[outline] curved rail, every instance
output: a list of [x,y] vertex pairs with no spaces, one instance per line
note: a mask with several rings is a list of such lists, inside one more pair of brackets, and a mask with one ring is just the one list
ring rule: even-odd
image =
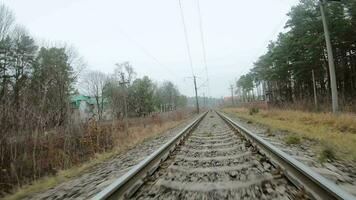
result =
[[264,140],[260,137],[241,126],[236,123],[228,117],[220,112],[217,112],[220,117],[229,124],[233,128],[245,137],[264,154],[269,158],[274,165],[280,167],[283,171],[287,178],[297,186],[303,189],[307,192],[311,194],[315,199],[326,200],[336,199],[355,200],[356,198],[325,178],[313,171],[308,167],[295,159]]
[[185,138],[199,123],[205,116],[209,112],[205,112],[190,124],[184,128],[181,132],[145,159],[135,166],[129,171],[125,174],[119,178],[106,188],[102,191],[92,198],[92,200],[117,199],[124,199],[130,196],[144,183],[144,179],[148,176],[152,175],[161,163],[167,159],[170,153],[174,150],[176,146],[180,144]]

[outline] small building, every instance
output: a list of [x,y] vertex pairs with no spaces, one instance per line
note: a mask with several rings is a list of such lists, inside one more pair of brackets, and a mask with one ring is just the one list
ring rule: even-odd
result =
[[[97,112],[97,103],[95,98],[93,97],[88,96],[80,94],[79,95],[75,95],[71,97],[71,106],[73,111],[72,113],[73,119],[77,122],[83,122],[88,121],[88,120],[93,118],[98,119]],[[104,107],[102,116],[102,120],[108,120],[112,119],[112,114],[111,110],[108,105],[108,101],[104,99],[104,103],[103,107]]]

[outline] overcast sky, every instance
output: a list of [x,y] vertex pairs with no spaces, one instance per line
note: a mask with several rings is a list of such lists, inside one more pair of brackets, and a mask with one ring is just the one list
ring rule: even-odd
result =
[[[157,81],[169,80],[175,83],[183,94],[190,96],[194,95],[193,81],[187,77],[192,76],[186,49],[183,29],[178,0],[36,0],[3,0],[3,2],[15,12],[18,23],[24,25],[37,40],[61,41],[73,45],[84,58],[88,65],[88,69],[99,70],[108,74],[113,72],[114,64],[118,62],[129,61],[133,66],[139,77],[146,75]],[[210,96],[217,97],[230,95],[228,88],[232,81],[248,71],[259,56],[263,54],[269,41],[276,38],[278,32],[283,31],[283,26],[287,19],[286,15],[297,0],[200,0],[204,34],[210,83]],[[199,26],[199,17],[197,7],[197,0],[181,0],[187,27],[189,42],[191,48],[194,74],[199,77],[198,86],[206,80]],[[202,86],[199,90],[199,96],[209,91]]]

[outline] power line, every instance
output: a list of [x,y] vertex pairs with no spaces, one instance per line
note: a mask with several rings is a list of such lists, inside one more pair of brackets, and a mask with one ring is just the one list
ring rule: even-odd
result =
[[[252,58],[253,59],[259,55],[263,54],[261,50],[265,49],[265,45],[272,40],[269,38],[272,38],[277,35],[277,32],[280,32],[282,28],[284,28],[285,25],[288,21],[288,15],[285,15],[280,22],[266,38],[259,49],[261,49],[260,51],[256,51],[256,52]],[[293,0],[279,0],[279,2],[281,2],[286,5],[291,5],[289,4],[293,2]],[[248,67],[249,66],[245,66],[241,72],[241,74],[245,73],[245,71]]]
[[207,80],[207,82],[208,96],[210,96],[210,91],[209,76],[207,64],[206,48],[205,45],[205,39],[203,31],[202,18],[200,6],[199,0],[197,0],[197,7],[199,19],[199,23],[201,39],[201,42],[203,54],[203,58],[205,69]]
[[191,70],[192,72],[193,77],[194,75],[194,73],[192,60],[190,48],[188,37],[186,25],[184,17],[184,15],[182,7],[181,0],[178,0],[180,9],[180,13],[181,15],[182,21],[184,32],[186,45],[187,51],[188,56]]
[[170,75],[174,74],[174,72],[168,68],[168,67],[164,65],[153,55],[142,45],[135,40],[121,28],[119,27],[115,27],[118,28],[119,32],[135,45],[139,50],[147,56],[154,60],[161,68],[163,68],[168,71]]
[[182,21],[184,32],[186,45],[187,49],[187,53],[189,58],[190,66],[191,69],[194,82],[195,95],[196,101],[196,105],[197,113],[199,113],[199,108],[198,95],[197,88],[196,77],[194,73],[191,54],[189,43],[188,37],[187,30],[185,22],[184,15],[182,7],[181,0],[178,0],[180,9],[180,13],[181,15]]
[[[259,55],[263,54],[262,53],[262,49],[266,49],[264,48],[266,44],[267,43],[273,39],[273,38],[277,33],[278,31],[279,33],[281,29],[285,27],[283,26],[287,23],[288,19],[288,16],[286,15],[280,22],[273,30],[265,39],[263,43],[261,43],[261,47],[258,49],[261,49],[260,51],[256,51],[256,53],[250,58],[254,59]],[[247,65],[243,67],[241,71],[241,74],[244,74],[246,71],[251,66]],[[271,37],[272,39],[270,39]]]

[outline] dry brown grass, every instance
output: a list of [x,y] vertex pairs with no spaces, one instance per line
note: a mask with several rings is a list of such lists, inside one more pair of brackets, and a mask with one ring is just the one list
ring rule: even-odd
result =
[[250,121],[260,123],[269,126],[273,129],[287,130],[288,131],[297,134],[303,138],[319,141],[321,145],[329,145],[333,147],[337,158],[343,160],[356,161],[356,115],[352,114],[343,113],[336,116],[329,113],[316,113],[292,110],[283,110],[279,109],[261,110],[257,113],[253,115],[250,115],[248,109],[242,108],[230,108],[224,110],[225,112],[232,113],[239,117],[243,118]]
[[114,133],[114,137],[116,141],[116,149],[121,150],[126,149],[130,147],[132,147],[144,141],[145,140],[161,134],[167,130],[178,125],[181,121],[168,121],[170,122],[165,122],[161,124],[162,125],[156,124],[146,125],[146,127],[139,126],[135,127],[131,127],[129,130],[129,134],[128,136],[124,133],[122,132]]
[[53,187],[80,175],[106,160],[107,160],[120,153],[122,153],[139,144],[146,140],[159,135],[183,122],[187,116],[178,116],[157,122],[149,123],[135,123],[136,125],[131,124],[129,130],[129,135],[127,136],[125,132],[121,130],[121,126],[114,124],[107,124],[102,126],[98,125],[91,127],[92,134],[99,134],[109,126],[112,130],[112,135],[114,139],[114,148],[108,151],[101,153],[96,153],[88,162],[82,163],[71,168],[66,170],[61,170],[54,176],[44,177],[30,184],[23,185],[21,188],[17,188],[12,195],[9,195],[3,198],[9,200],[13,200],[22,199],[35,193],[41,192]]

